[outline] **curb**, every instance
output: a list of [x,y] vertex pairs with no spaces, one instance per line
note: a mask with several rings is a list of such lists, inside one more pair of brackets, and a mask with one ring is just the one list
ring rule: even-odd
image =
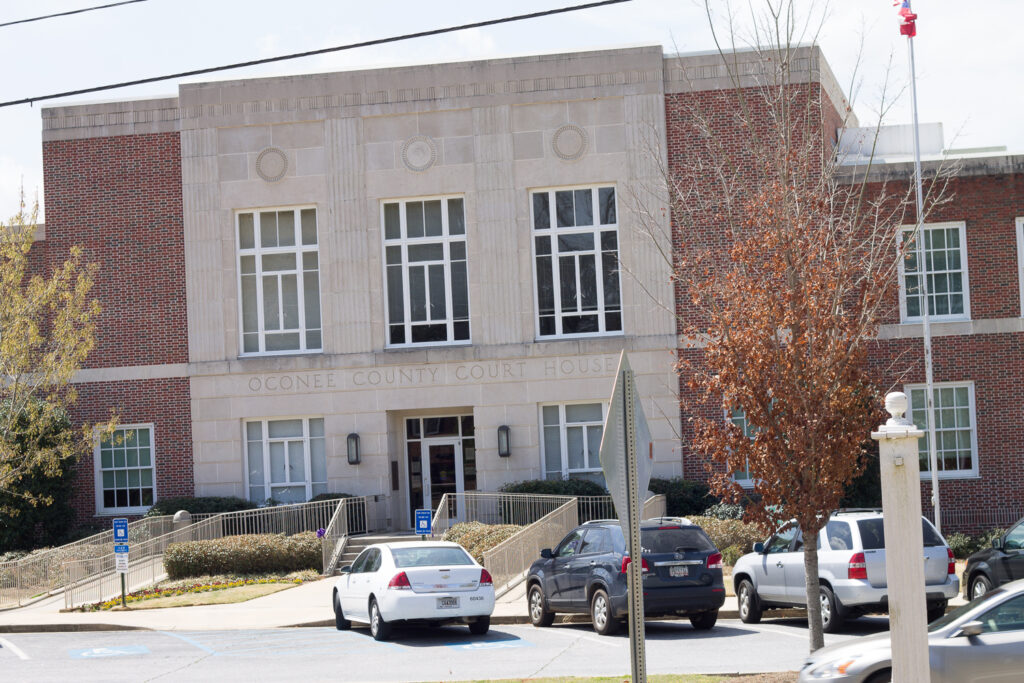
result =
[[16,624],[6,625],[0,625],[0,633],[41,633],[74,632],[117,631],[150,631],[155,629],[147,627],[113,624],[91,623],[74,624],[66,623],[59,623],[55,624],[21,625]]

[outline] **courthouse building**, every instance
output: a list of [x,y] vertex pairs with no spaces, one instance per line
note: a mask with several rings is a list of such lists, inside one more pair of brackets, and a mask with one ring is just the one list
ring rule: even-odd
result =
[[[598,445],[620,351],[628,352],[654,442],[654,476],[707,476],[682,438],[678,378],[673,371],[679,309],[670,280],[670,218],[663,174],[685,145],[669,122],[684,114],[687,98],[731,87],[717,55],[666,56],[658,46],[471,62],[181,85],[177,97],[55,107],[42,110],[46,229],[38,254],[52,267],[77,243],[100,268],[96,291],[103,307],[97,345],[78,377],[78,419],[105,420],[113,408],[127,438],[98,445],[78,466],[75,505],[81,518],[144,513],[157,498],[180,495],[244,497],[257,501],[301,502],[326,491],[381,496],[395,528],[409,528],[412,509],[435,506],[444,493],[495,490],[506,482],[540,478],[601,478]],[[1016,189],[1009,231],[999,223],[993,315],[999,328],[1005,388],[1018,399],[1003,408],[991,439],[978,418],[968,476],[1001,478],[1014,505],[1023,505],[1022,490],[1020,268],[1008,262],[1013,215],[1024,215]],[[823,94],[822,134],[835,142],[844,100],[818,48],[800,48],[793,68]],[[886,328],[887,339],[914,337],[913,315]],[[967,242],[985,253],[987,234],[966,216]],[[953,374],[959,384],[974,382],[969,396],[988,396],[987,377]],[[981,294],[972,297],[973,310],[989,314]],[[987,281],[971,271],[971,288]],[[964,353],[983,354],[987,340]],[[741,68],[758,69],[753,54]]]

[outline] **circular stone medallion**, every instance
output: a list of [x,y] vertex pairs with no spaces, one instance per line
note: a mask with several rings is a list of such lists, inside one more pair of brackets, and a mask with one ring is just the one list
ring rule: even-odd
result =
[[422,134],[409,138],[403,145],[401,154],[404,165],[410,170],[418,172],[427,170],[435,163],[437,155],[436,143],[429,137]]
[[276,182],[283,178],[287,171],[288,167],[288,160],[286,155],[281,149],[274,147],[269,147],[262,150],[259,154],[256,160],[256,170],[258,175],[264,180],[268,182]]
[[556,130],[552,139],[552,148],[555,154],[562,160],[571,161],[579,159],[586,153],[588,145],[588,135],[584,129],[574,124],[566,124]]

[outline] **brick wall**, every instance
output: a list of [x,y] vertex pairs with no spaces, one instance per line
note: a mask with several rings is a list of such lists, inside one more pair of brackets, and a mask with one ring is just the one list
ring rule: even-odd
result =
[[[72,410],[72,418],[77,425],[83,422],[97,423],[108,420],[112,409],[121,424],[153,423],[154,449],[156,499],[194,494],[190,397],[189,380],[184,378],[141,380],[85,383],[76,385],[79,395],[78,402]],[[95,513],[95,482],[93,453],[89,452],[77,463],[73,503],[79,523],[91,521]]]
[[100,264],[100,269],[94,292],[104,308],[99,321],[97,345],[84,367],[92,368],[187,362],[187,335],[180,151],[179,133],[165,133],[43,142],[47,261],[50,269],[64,260],[73,244],[82,246],[86,261]]

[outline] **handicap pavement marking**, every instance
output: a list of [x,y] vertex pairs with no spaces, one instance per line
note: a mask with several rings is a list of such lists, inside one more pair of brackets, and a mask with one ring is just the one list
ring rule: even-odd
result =
[[82,649],[73,649],[69,650],[69,656],[73,659],[93,659],[126,656],[141,655],[150,654],[150,650],[144,646],[117,646],[115,647],[102,647]]
[[533,643],[520,639],[513,639],[511,640],[481,641],[471,642],[447,643],[446,646],[454,649],[470,651],[505,649],[512,649],[526,647],[534,647]]

